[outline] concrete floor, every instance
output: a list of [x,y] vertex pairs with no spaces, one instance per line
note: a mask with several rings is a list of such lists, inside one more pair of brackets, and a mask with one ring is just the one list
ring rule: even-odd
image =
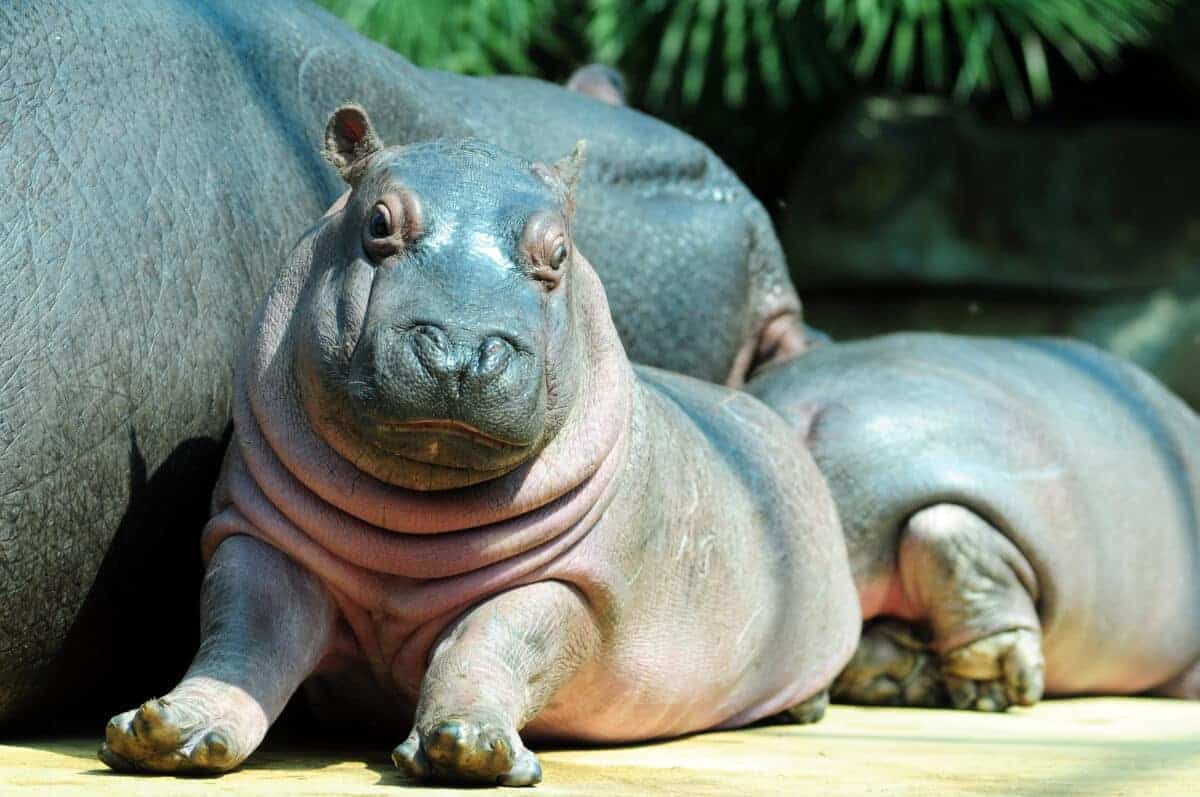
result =
[[[822,723],[808,727],[776,726],[702,735],[665,743],[622,748],[541,751],[545,780],[534,792],[539,795],[820,795],[861,794],[884,795],[1200,795],[1200,703],[1147,699],[1106,698],[1047,702],[1033,709],[994,715],[963,712],[832,707]],[[215,779],[127,776],[110,773],[93,757],[99,738],[15,741],[0,745],[0,794],[97,795],[325,795],[448,794],[452,790],[416,788],[399,779],[383,749],[335,752],[288,748],[269,742],[241,770]]]

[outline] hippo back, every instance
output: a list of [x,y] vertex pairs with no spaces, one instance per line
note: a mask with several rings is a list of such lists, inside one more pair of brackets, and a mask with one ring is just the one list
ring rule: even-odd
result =
[[[0,693],[0,724],[26,704],[36,683],[106,684],[104,712],[127,699],[116,689],[114,661],[131,683],[169,685],[193,646],[199,571],[196,541],[228,421],[234,356],[254,309],[296,238],[338,196],[339,181],[317,152],[329,111],[349,98],[368,105],[387,143],[475,135],[532,158],[549,160],[569,152],[578,138],[590,141],[590,159],[579,200],[578,235],[607,283],[620,332],[633,358],[714,380],[725,380],[769,315],[799,311],[766,213],[722,163],[697,141],[632,110],[612,107],[534,80],[467,78],[422,70],[357,35],[314,6],[285,0],[254,3],[153,0],[88,3],[18,0],[0,13],[0,173],[7,188],[0,200],[0,319]],[[141,648],[154,638],[154,655],[112,656]],[[56,672],[55,664],[72,661],[80,667]]]
[[1038,608],[1044,632],[1049,691],[1145,688],[1166,680],[1200,654],[1200,423],[1188,407],[1137,368],[1085,345],[1053,339],[1002,340],[908,333],[820,348],[795,363],[769,369],[748,388],[799,426],[834,491],[859,585],[894,569],[897,538],[907,518],[922,508],[945,502],[965,505],[1000,529],[1030,561],[1038,577]]

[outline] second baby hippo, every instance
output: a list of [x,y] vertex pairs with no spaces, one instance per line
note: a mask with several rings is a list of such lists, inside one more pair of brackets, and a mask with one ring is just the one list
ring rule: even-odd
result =
[[629,364],[615,331],[601,284],[571,238],[571,213],[579,153],[551,167],[535,165],[476,140],[382,148],[363,110],[347,105],[328,122],[326,152],[353,190],[302,238],[261,309],[237,377],[235,431],[203,541],[207,567],[202,599],[202,645],[188,673],[172,692],[112,719],[99,755],[114,769],[224,771],[248,757],[301,682],[318,671],[328,684],[365,663],[386,695],[383,706],[412,729],[392,757],[408,775],[447,781],[532,784],[541,768],[518,736],[621,743],[743,724],[784,712],[811,718],[856,645],[859,609],[833,501],[811,457],[792,444],[786,422],[744,393]]
[[1191,409],[1138,368],[1083,344],[1051,339],[1010,340],[905,334],[820,347],[801,360],[769,369],[747,388],[795,424],[799,448],[810,447],[837,501],[865,619],[891,618],[868,626],[855,657],[835,685],[833,696],[855,702],[954,706],[998,710],[1053,694],[1143,692],[1199,698],[1200,681],[1200,421]]

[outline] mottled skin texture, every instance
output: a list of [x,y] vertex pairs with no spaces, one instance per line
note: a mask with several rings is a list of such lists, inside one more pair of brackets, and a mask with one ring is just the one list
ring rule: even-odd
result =
[[360,700],[363,670],[374,684],[374,713],[388,714],[402,739],[392,759],[410,777],[517,785],[537,783],[541,769],[521,737],[623,742],[740,725],[788,711],[797,722],[820,717],[826,687],[854,650],[859,610],[832,499],[807,452],[793,445],[783,419],[743,393],[627,362],[597,276],[571,239],[571,212],[580,151],[552,167],[538,166],[479,141],[448,141],[382,150],[361,110],[348,106],[332,116],[327,137],[330,156],[354,190],[302,239],[261,310],[237,379],[234,435],[205,536],[204,641],[189,673],[170,694],[112,718],[99,756],[114,769],[224,771],[246,759],[306,675],[321,672],[326,688]]
[[[368,103],[390,143],[474,135],[533,158],[556,157],[582,138],[590,140],[588,178],[578,197],[577,234],[606,282],[618,329],[632,359],[713,381],[740,380],[761,346],[767,359],[775,336],[760,334],[774,316],[795,333],[798,307],[768,215],[724,165],[699,142],[653,119],[543,82],[512,78],[476,79],[420,70],[307,3],[135,0],[94,3],[17,0],[0,9],[0,335],[0,728],[33,702],[37,685],[54,682],[56,694],[75,707],[80,693],[112,700],[123,674],[167,672],[187,661],[171,659],[166,633],[178,611],[195,597],[199,574],[191,541],[205,520],[201,495],[214,480],[228,423],[236,348],[275,271],[304,229],[344,188],[315,150],[330,109],[350,99]],[[122,655],[149,628],[163,635],[160,660]],[[157,607],[145,607],[141,578],[150,571],[176,574],[157,586]],[[144,621],[137,629],[123,619],[135,611]],[[79,615],[88,592],[94,611]]]
[[815,348],[803,361],[770,368],[747,387],[794,424],[828,480],[840,512],[865,619],[890,618],[868,626],[858,652],[833,693],[860,702],[995,708],[1034,702],[1043,694],[1158,692],[1200,698],[1200,424],[1194,412],[1140,369],[1083,344],[1053,339],[1012,340],[907,334]]

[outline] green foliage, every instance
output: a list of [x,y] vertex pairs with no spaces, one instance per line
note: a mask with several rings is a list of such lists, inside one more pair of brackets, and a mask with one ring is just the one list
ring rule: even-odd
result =
[[[1146,44],[1157,27],[1168,18],[1178,0],[822,0],[823,12],[830,29],[830,47],[847,55],[851,70],[861,79],[867,79],[885,67],[887,84],[896,87],[908,86],[919,64],[926,88],[939,91],[948,88],[952,79],[954,97],[961,101],[997,88],[1002,90],[1015,117],[1028,117],[1032,102],[1044,105],[1052,99],[1048,51],[1058,55],[1082,80],[1095,76],[1099,66],[1114,63],[1122,47]],[[957,73],[951,78],[951,64]]]
[[[657,109],[676,101],[691,108],[715,85],[727,107],[738,107],[757,92],[781,108],[799,94],[810,99],[841,86],[847,77],[893,89],[911,88],[950,93],[960,102],[1001,90],[1014,116],[1027,117],[1034,106],[1050,102],[1052,67],[1057,61],[1087,80],[1116,59],[1122,47],[1144,45],[1183,0],[318,0],[353,25],[422,65],[476,74],[500,71],[538,73],[531,54],[536,47],[549,52],[571,51],[575,63],[594,60],[621,66],[642,90],[641,102]],[[581,38],[582,48],[563,47],[562,36]]]
[[537,71],[529,53],[536,44],[547,44],[551,21],[559,4],[554,0],[316,0],[323,6],[366,35],[390,47],[421,66],[471,74],[506,72],[532,74]]
[[648,39],[658,36],[657,55],[647,86],[646,101],[659,106],[676,90],[685,105],[694,105],[700,99],[707,76],[718,71],[726,104],[736,106],[744,100],[748,87],[756,78],[777,106],[786,103],[794,86],[811,98],[830,86],[842,72],[892,88],[913,87],[918,70],[923,89],[951,92],[960,102],[997,89],[1002,90],[1015,117],[1028,117],[1033,103],[1046,104],[1051,99],[1050,54],[1055,54],[1083,79],[1093,77],[1101,66],[1114,61],[1122,47],[1145,44],[1179,0],[672,0],[589,0],[588,39],[598,59],[619,63],[639,47],[654,46]]
[[646,87],[646,102],[661,107],[676,90],[685,106],[696,105],[712,72],[718,73],[725,104],[734,108],[745,102],[751,84],[757,81],[776,105],[786,105],[797,86],[806,97],[815,98],[838,74],[823,43],[819,21],[806,6],[813,4],[799,0],[588,0],[589,19],[584,32],[596,60],[623,65],[639,50],[655,52]]

